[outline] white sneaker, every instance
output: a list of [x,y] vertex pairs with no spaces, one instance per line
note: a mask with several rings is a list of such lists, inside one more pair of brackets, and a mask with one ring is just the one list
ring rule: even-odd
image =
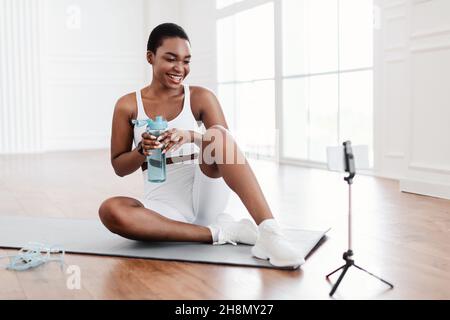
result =
[[243,219],[239,221],[235,221],[231,215],[227,214],[220,214],[217,219],[215,223],[209,227],[213,232],[217,232],[217,241],[213,241],[213,245],[231,244],[236,245],[239,243],[250,245],[254,245],[258,236],[258,228],[251,220],[247,219]]
[[267,260],[273,265],[279,267],[291,267],[295,269],[306,262],[304,259],[299,253],[285,237],[275,220],[271,219],[265,221],[259,225],[259,235],[255,245],[251,250],[252,254],[257,258]]

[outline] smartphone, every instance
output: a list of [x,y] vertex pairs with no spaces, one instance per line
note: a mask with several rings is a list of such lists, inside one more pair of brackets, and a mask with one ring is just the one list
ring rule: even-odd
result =
[[[328,170],[333,171],[341,172],[345,172],[345,162],[344,145],[338,146],[327,147],[327,160]],[[355,169],[370,169],[369,158],[369,151],[367,145],[352,145],[352,150],[354,158]]]

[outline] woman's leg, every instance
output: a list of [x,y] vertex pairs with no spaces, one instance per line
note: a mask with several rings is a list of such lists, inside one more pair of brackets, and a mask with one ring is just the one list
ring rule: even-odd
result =
[[[204,174],[212,178],[222,177],[230,188],[238,195],[258,226],[256,236],[248,236],[251,228],[244,230],[242,227],[239,233],[234,229],[238,239],[245,240],[244,243],[254,244],[251,250],[253,256],[262,259],[268,259],[274,266],[296,268],[305,262],[302,256],[297,250],[284,236],[280,228],[275,220],[254,174],[244,155],[228,130],[221,126],[213,126],[207,130],[202,139],[200,168]],[[228,232],[222,232],[220,223],[217,230],[213,228],[214,236],[221,243],[229,242]]]
[[199,242],[212,243],[211,231],[206,227],[177,221],[169,219],[149,209],[145,208],[141,202],[135,199],[124,197],[113,197],[103,202],[99,209],[99,215],[102,222],[110,231],[123,237],[134,240],[155,241],[195,242]]
[[254,174],[245,156],[228,130],[222,126],[217,125],[209,128],[203,136],[201,149],[200,168],[205,175],[212,178],[222,177],[230,188],[238,195],[250,214],[258,225],[264,220],[273,218],[272,213],[260,187]]
[[219,215],[225,213],[232,191],[223,179],[222,177],[216,178],[211,178],[207,176],[201,171],[200,166],[196,163],[194,171],[194,179],[192,191],[193,201],[193,206],[195,217],[194,223],[199,225],[208,226],[216,223]]

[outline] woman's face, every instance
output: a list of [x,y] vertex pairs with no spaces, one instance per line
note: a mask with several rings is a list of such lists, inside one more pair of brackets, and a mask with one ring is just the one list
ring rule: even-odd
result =
[[166,87],[175,89],[181,86],[182,82],[186,78],[190,71],[189,62],[190,64],[191,54],[190,45],[187,40],[176,37],[174,38],[168,38],[164,40],[161,46],[157,48],[156,55],[149,51],[147,55],[148,62],[153,65],[153,79],[158,81]]

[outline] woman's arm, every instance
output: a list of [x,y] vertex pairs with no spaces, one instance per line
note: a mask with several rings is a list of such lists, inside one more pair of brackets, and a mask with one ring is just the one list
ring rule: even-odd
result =
[[199,132],[191,130],[190,132],[189,130],[190,136],[190,142],[192,142],[196,144],[200,149],[201,147],[201,146],[203,134],[202,134]]
[[[192,111],[199,116],[207,129],[214,125],[219,125],[227,129],[228,129],[224,114],[219,102],[214,93],[204,88],[195,86],[197,87],[192,87],[191,96]],[[202,144],[203,136],[202,134],[193,130],[171,129],[162,134],[158,139],[165,144],[164,152],[171,150],[175,151],[183,144],[188,142],[195,143],[200,149]]]
[[128,107],[127,98],[123,96],[116,104],[113,117],[111,140],[111,162],[115,172],[118,176],[123,177],[136,171],[143,163],[146,159],[145,156],[138,152],[138,148],[132,149],[133,135],[133,127],[131,123],[131,108]]
[[[195,110],[198,110],[199,115],[201,120],[207,129],[214,125],[220,125],[227,129],[228,127],[223,111],[217,98],[214,93],[204,87],[194,87],[191,96],[191,102]],[[191,136],[190,141],[195,143],[199,147],[201,148],[202,140],[203,136],[201,133],[194,131],[190,131]]]
[[207,129],[214,125],[218,125],[222,126],[228,130],[228,126],[225,117],[224,113],[219,102],[217,98],[213,92],[205,88],[201,87],[195,87],[191,95],[191,102],[199,112],[201,120]]

